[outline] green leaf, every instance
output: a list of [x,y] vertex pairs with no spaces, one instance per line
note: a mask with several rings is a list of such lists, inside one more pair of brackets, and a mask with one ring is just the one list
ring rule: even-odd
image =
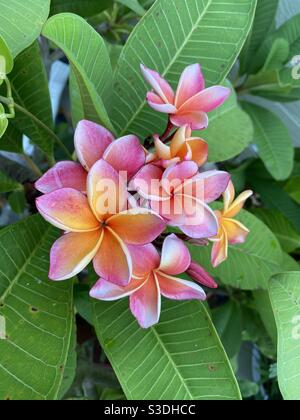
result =
[[256,54],[252,59],[252,64],[250,67],[251,73],[255,73],[259,71],[263,66],[268,55],[276,39],[280,38],[285,40],[289,43],[290,51],[290,59],[296,54],[298,54],[299,49],[300,35],[300,13],[286,22],[279,28],[268,36],[265,40],[261,45]]
[[252,122],[249,116],[238,105],[236,92],[229,83],[232,89],[232,93],[230,97],[223,105],[223,106],[212,112],[209,117],[209,127],[203,132],[195,132],[195,135],[205,139],[209,145],[209,162],[219,162],[227,160],[240,154],[252,142],[254,131]]
[[91,298],[90,299],[89,292],[90,288],[88,285],[82,284],[78,284],[74,286],[74,298],[76,310],[81,317],[87,322],[91,325],[93,325],[93,310]]
[[0,102],[0,140],[5,133],[8,126],[8,120],[5,114],[5,110],[2,104]]
[[15,225],[11,225],[0,232],[1,251],[0,256],[0,314],[6,321],[6,340],[0,340],[0,399],[25,400],[56,399],[60,390],[71,344],[74,317],[73,312],[72,281],[55,283],[48,280],[49,254],[51,244],[58,236],[58,232],[38,216],[34,216]]
[[262,107],[247,103],[243,103],[243,107],[251,117],[254,124],[254,142],[258,148],[258,153],[273,178],[277,180],[284,180],[288,178],[292,172],[294,161],[294,150],[291,138],[288,130],[281,120],[276,115]]
[[262,70],[265,71],[275,70],[280,69],[283,65],[288,59],[290,50],[288,41],[285,39],[277,38],[279,39],[276,39],[270,51]]
[[131,314],[128,305],[128,298],[115,302],[94,302],[95,320],[96,331],[101,344],[109,359],[128,399],[147,400],[178,400],[240,400],[240,393],[231,366],[207,312],[203,304],[195,301],[185,302],[163,301],[163,306],[161,320],[158,325],[147,330],[141,329]]
[[21,190],[12,192],[8,197],[8,202],[13,212],[15,212],[17,214],[23,214],[26,208],[26,198],[24,190],[23,189]]
[[253,292],[254,302],[254,306],[256,310],[257,310],[266,329],[274,344],[277,345],[277,329],[276,325],[273,311],[268,291],[261,290]]
[[112,5],[112,0],[100,0],[102,1],[96,0],[51,0],[50,15],[53,15],[65,12],[70,12],[79,15],[83,17],[90,17],[95,15],[108,8]]
[[22,189],[22,185],[10,178],[4,173],[0,171],[0,193],[6,193],[11,192]]
[[108,115],[108,111],[110,106],[112,89],[112,71],[109,57],[105,43],[99,34],[81,17],[68,13],[55,16],[49,19],[43,29],[43,35],[59,47],[65,53],[68,58],[77,81],[78,86],[85,118],[102,124],[112,131],[114,131]]
[[219,0],[205,0],[201,2],[194,0],[187,2],[180,0],[157,0],[154,5],[138,24],[128,40],[120,58],[115,78],[114,105],[112,120],[119,134],[134,133],[142,138],[156,132],[163,131],[166,121],[165,116],[150,109],[145,100],[149,87],[145,82],[140,70],[140,64],[143,63],[149,67],[155,69],[176,88],[180,75],[186,66],[199,62],[202,66],[208,87],[223,82],[234,63],[250,30],[257,1],[247,0],[234,5],[231,0],[226,0],[220,3]]
[[293,257],[286,253],[283,253],[282,269],[280,270],[283,271],[288,272],[293,271],[297,271],[300,269],[300,265],[299,264]]
[[[23,151],[22,137],[22,133],[17,129],[16,124],[14,124],[13,120],[11,120],[9,125],[0,141],[0,150],[16,153],[22,153]],[[1,109],[1,104],[0,107]]]
[[300,206],[296,203],[295,203],[278,183],[273,182],[270,180],[264,180],[250,175],[248,179],[256,193],[260,195],[263,202],[266,207],[280,211],[293,225],[300,234]]
[[270,229],[275,235],[279,241],[281,246],[285,252],[290,253],[294,251],[300,247],[300,236],[294,228],[292,224],[283,214],[276,210],[270,210],[261,208],[255,210],[254,214],[262,220]]
[[[13,96],[16,103],[24,108],[36,117],[50,129],[53,127],[53,122],[50,97],[48,85],[48,81],[44,63],[41,56],[41,51],[38,42],[34,42],[33,44],[19,55],[15,61],[15,65],[10,77],[10,81],[12,86]],[[17,110],[16,114],[16,118],[13,122],[16,128],[29,137],[33,143],[37,145],[47,156],[52,156],[53,152],[53,140],[46,131],[41,128],[33,119]]]
[[71,387],[74,381],[76,375],[77,361],[77,355],[76,351],[77,343],[77,337],[76,320],[74,319],[71,337],[69,351],[67,358],[66,364],[64,369],[63,376],[60,389],[58,395],[57,399],[62,400]]
[[278,5],[278,0],[259,0],[257,4],[254,21],[251,32],[245,45],[241,59],[241,73],[249,73],[249,68],[252,64],[253,57],[269,32],[274,22],[277,9]]
[[285,187],[285,191],[299,204],[300,204],[300,176],[295,176],[297,177],[293,177],[290,179]]
[[0,36],[0,83],[1,85],[1,80],[3,76],[10,73],[13,67],[13,58],[9,49],[4,39]]
[[0,35],[5,40],[8,47],[14,57],[29,46],[39,37],[43,25],[48,18],[50,6],[50,0],[26,0],[26,2],[23,0],[0,0],[0,8],[1,12],[0,17]]
[[300,272],[288,273],[279,274],[271,279],[269,287],[269,292],[278,330],[278,377],[280,389],[285,400],[300,400],[300,363],[299,365],[300,352]]
[[282,258],[282,251],[278,242],[274,234],[258,219],[244,209],[236,219],[243,223],[250,231],[246,243],[239,245],[229,245],[229,255],[228,260],[215,269],[212,267],[210,258],[211,254],[211,247],[200,247],[190,246],[193,259],[199,263],[212,275],[219,278],[223,284],[229,285],[244,290],[266,289],[270,278],[274,274],[280,272],[280,265]]
[[145,13],[145,9],[139,4],[138,0],[115,0],[119,3],[127,7],[133,11],[137,14],[141,16],[143,16]]
[[213,321],[216,329],[220,337],[227,354],[230,359],[237,355],[240,349],[242,342],[242,333],[241,314],[240,307],[233,301],[229,301],[229,302],[213,310],[212,315]]

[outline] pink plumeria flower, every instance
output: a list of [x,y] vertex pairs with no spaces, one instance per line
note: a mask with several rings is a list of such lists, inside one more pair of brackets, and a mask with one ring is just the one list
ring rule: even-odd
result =
[[[132,261],[128,245],[143,245],[151,242],[159,236],[165,228],[165,223],[162,218],[150,210],[143,208],[131,208],[130,199],[126,185],[117,172],[109,163],[102,159],[96,162],[89,171],[87,182],[87,196],[74,188],[66,188],[58,189],[37,199],[37,207],[41,215],[50,223],[66,232],[52,247],[50,258],[50,269],[49,278],[53,280],[63,280],[68,279],[78,274],[93,260],[96,273],[107,280],[123,286],[127,285],[132,276]],[[109,197],[104,193],[110,186]]]
[[243,224],[238,221],[233,219],[242,209],[247,199],[253,195],[252,191],[248,190],[240,194],[235,200],[235,189],[231,180],[224,194],[224,209],[221,211],[215,211],[219,221],[219,230],[216,237],[212,238],[213,243],[212,254],[212,264],[215,268],[228,258],[228,244],[234,245],[244,243],[249,233],[249,231]]
[[196,162],[198,166],[202,166],[207,162],[208,154],[208,144],[202,139],[198,137],[192,137],[192,131],[188,125],[184,125],[176,131],[169,145],[162,142],[158,135],[154,135],[155,148],[155,152],[147,157],[146,162],[159,164],[165,168],[166,168],[175,163],[178,163],[182,161],[192,161]]
[[184,70],[180,79],[176,94],[166,80],[165,80],[155,71],[148,68],[143,65],[141,67],[142,72],[146,80],[152,87],[154,91],[147,94],[147,100],[149,105],[155,110],[163,113],[170,114],[170,120],[173,125],[180,127],[188,124],[192,130],[201,130],[207,128],[208,124],[208,118],[207,113],[215,109],[224,103],[231,93],[230,89],[222,86],[215,86],[205,89],[205,81],[199,64],[195,64],[188,67]]
[[190,269],[191,263],[195,279],[200,283],[213,288],[218,287],[214,281],[201,267],[196,264],[191,262],[191,257],[188,249],[183,242],[174,235],[170,235],[165,240],[163,245],[161,258],[154,245],[150,244],[141,247],[133,246],[129,246],[132,257],[134,277],[127,287],[120,287],[101,278],[92,289],[90,293],[91,297],[101,300],[110,301],[114,301],[127,296],[130,296],[130,309],[133,314],[142,328],[148,328],[158,323],[161,311],[161,295],[169,299],[178,300],[187,300],[196,299],[202,301],[206,299],[206,295],[204,291],[198,284],[174,277],[183,273]]
[[114,140],[114,136],[105,128],[93,122],[82,120],[78,125],[75,132],[75,149],[80,163],[70,162],[61,162],[57,164],[47,172],[35,184],[37,190],[45,194],[49,193],[61,188],[71,188],[86,193],[87,173],[98,160],[103,159],[109,163],[117,172],[126,172],[129,179],[136,174],[141,167],[145,164],[146,154],[139,140],[136,136],[130,135]]
[[207,204],[217,200],[227,187],[231,176],[225,172],[216,170],[199,173],[197,163],[190,161],[186,161],[178,164],[174,164],[164,171],[163,169],[153,164],[149,164],[143,167],[130,183],[130,187],[135,190],[145,199],[149,201],[152,209],[163,217],[169,225],[180,227],[181,231],[190,237],[198,239],[211,237],[217,235],[219,226],[217,216]]

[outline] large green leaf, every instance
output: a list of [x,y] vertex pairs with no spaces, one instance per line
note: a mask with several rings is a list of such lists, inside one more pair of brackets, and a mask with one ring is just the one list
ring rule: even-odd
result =
[[242,342],[242,314],[239,305],[233,301],[230,301],[225,304],[216,308],[212,313],[212,318],[217,331],[221,339],[227,354],[230,359],[234,357],[239,353]]
[[300,31],[299,27],[300,21],[300,13],[286,22],[278,29],[270,34],[264,41],[261,45],[256,54],[252,59],[250,67],[251,72],[254,73],[258,71],[262,68],[275,40],[279,38],[287,40],[289,44],[290,48],[290,58],[297,54],[298,54],[300,43]]
[[83,17],[90,17],[99,13],[112,5],[113,0],[57,0],[51,0],[50,15],[54,15],[59,13],[68,12],[74,13]]
[[239,390],[229,362],[204,305],[198,302],[185,302],[163,301],[163,309],[160,323],[156,326],[147,330],[141,329],[131,314],[128,305],[128,298],[117,302],[94,302],[96,332],[128,399],[152,400],[236,400],[240,399]]
[[209,119],[209,127],[203,132],[196,132],[195,135],[198,135],[206,140],[209,145],[209,162],[219,162],[227,160],[236,156],[242,152],[253,140],[253,125],[251,120],[247,113],[242,110],[238,104],[236,93],[232,87],[232,93],[230,97],[225,103],[224,105],[211,113]]
[[252,64],[253,57],[269,32],[274,22],[276,13],[278,6],[278,0],[258,0],[256,12],[254,21],[251,32],[245,45],[241,60],[241,69],[242,73],[248,73],[249,68]]
[[270,180],[266,180],[257,178],[251,174],[248,179],[256,193],[260,195],[263,203],[266,207],[271,209],[275,209],[282,213],[293,225],[300,234],[300,206],[292,199],[290,197],[281,186],[274,182]]
[[[22,140],[22,134],[17,128],[15,123],[11,120],[3,136],[0,140],[0,150],[7,151],[15,153],[22,153],[23,149]],[[1,109],[1,104],[0,107]]]
[[283,257],[281,248],[274,234],[258,219],[247,211],[242,211],[237,219],[245,225],[250,231],[246,243],[239,245],[229,245],[229,255],[228,260],[215,269],[212,268],[210,257],[211,250],[210,247],[198,247],[192,246],[190,247],[193,258],[206,268],[212,275],[219,278],[223,284],[231,285],[231,286],[245,290],[266,289],[270,278],[273,274],[280,272],[280,265]]
[[300,236],[293,226],[289,220],[284,217],[284,215],[277,210],[272,210],[260,208],[256,210],[254,214],[260,218],[270,229],[274,233],[278,239],[282,247],[285,252],[290,253],[294,251],[300,247]]
[[113,131],[112,125],[108,116],[112,93],[112,71],[109,57],[105,43],[99,34],[82,18],[76,15],[67,13],[54,16],[49,19],[43,29],[43,35],[55,43],[66,55],[71,63],[72,69],[76,78],[84,111],[85,118],[102,124]]
[[[49,128],[53,128],[53,122],[50,98],[48,84],[48,80],[40,49],[38,42],[34,42],[33,44],[19,55],[15,61],[14,68],[10,76],[10,81],[12,86],[13,96],[16,103],[26,109]],[[53,138],[31,118],[23,113],[17,110],[16,115],[16,120],[12,122],[18,130],[25,134],[44,152],[50,157],[53,153]]]
[[295,176],[290,179],[285,187],[285,191],[299,204],[300,204],[300,176]]
[[138,0],[115,0],[119,3],[129,8],[133,11],[139,15],[143,16],[145,12],[145,9],[140,5]]
[[300,356],[300,272],[286,273],[280,274],[272,278],[270,282],[269,289],[270,296],[278,330],[278,375],[279,385],[284,398],[287,400],[300,400],[300,366],[299,362]]
[[160,132],[164,127],[166,119],[162,114],[152,111],[146,103],[146,93],[149,89],[142,76],[140,69],[141,63],[157,70],[175,87],[184,68],[188,65],[199,62],[202,67],[208,86],[223,82],[241,49],[250,29],[257,1],[247,0],[233,4],[231,0],[202,0],[192,0],[188,2],[180,0],[157,0],[153,6],[136,27],[128,41],[121,55],[115,79],[113,122],[119,134],[132,133],[145,137],[152,133]]
[[0,172],[0,193],[6,193],[18,190],[23,187],[20,184],[14,180],[10,178],[4,173],[1,170]]
[[32,44],[35,39],[37,39],[41,32],[42,27],[46,20],[49,14],[50,0],[0,0],[0,34],[6,42],[13,56],[15,57],[22,51]]
[[10,226],[2,230],[0,234],[0,314],[6,321],[6,340],[0,340],[0,399],[27,400],[46,399],[51,400],[56,399],[61,388],[71,344],[74,315],[73,310],[72,281],[55,283],[48,280],[49,253],[51,244],[58,237],[58,232],[38,216],[34,216],[15,225]]
[[248,112],[252,119],[254,124],[254,142],[258,148],[258,153],[271,175],[277,180],[283,180],[288,178],[292,172],[294,161],[294,150],[288,130],[281,120],[276,115],[262,107],[248,103],[243,104],[244,109]]
[[277,329],[275,321],[274,314],[272,308],[268,291],[263,290],[253,291],[254,303],[255,309],[257,310],[266,329],[275,346],[277,344]]

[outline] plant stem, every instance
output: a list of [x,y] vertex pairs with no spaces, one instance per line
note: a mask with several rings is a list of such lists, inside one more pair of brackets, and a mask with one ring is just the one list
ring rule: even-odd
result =
[[[68,158],[72,160],[72,155],[64,144],[54,132],[41,121],[30,112],[21,106],[16,103],[14,103],[14,108],[30,118],[42,129],[45,131],[64,152]],[[4,97],[0,96],[0,101],[8,106],[12,105],[12,100]]]
[[35,175],[39,178],[43,175],[42,172],[35,163],[28,155],[24,154],[22,154],[22,156],[25,161]]

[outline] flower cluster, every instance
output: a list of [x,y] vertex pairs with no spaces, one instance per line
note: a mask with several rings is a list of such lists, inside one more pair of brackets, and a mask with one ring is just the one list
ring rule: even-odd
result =
[[[245,242],[248,231],[241,223],[233,219],[252,193],[248,190],[234,201],[234,188],[228,173],[216,170],[203,171],[208,155],[208,145],[202,138],[192,136],[192,130],[204,130],[208,124],[207,113],[221,105],[230,94],[230,90],[221,86],[206,88],[200,65],[191,65],[183,73],[176,93],[158,73],[142,66],[143,75],[153,89],[147,96],[148,104],[156,111],[168,114],[168,127],[162,135],[155,135],[147,151],[136,136],[130,135],[117,139],[103,127],[88,121],[80,121],[75,132],[75,149],[79,162],[59,162],[36,182],[36,188],[43,194],[37,200],[37,207],[41,215],[49,222],[65,232],[51,248],[49,278],[56,281],[66,280],[80,273],[92,261],[96,272],[100,278],[89,294],[94,298],[109,301],[130,296],[130,309],[142,328],[148,328],[159,321],[162,296],[174,300],[191,299],[205,300],[206,296],[202,286],[215,289],[217,285],[197,262],[192,261],[188,246],[189,241],[204,243],[208,240],[213,241],[212,262],[214,268],[227,258],[228,243],[232,244]],[[224,211],[213,211],[209,205],[224,194]],[[177,277],[185,273],[194,281],[187,280]],[[175,233],[167,234],[167,228]]]

